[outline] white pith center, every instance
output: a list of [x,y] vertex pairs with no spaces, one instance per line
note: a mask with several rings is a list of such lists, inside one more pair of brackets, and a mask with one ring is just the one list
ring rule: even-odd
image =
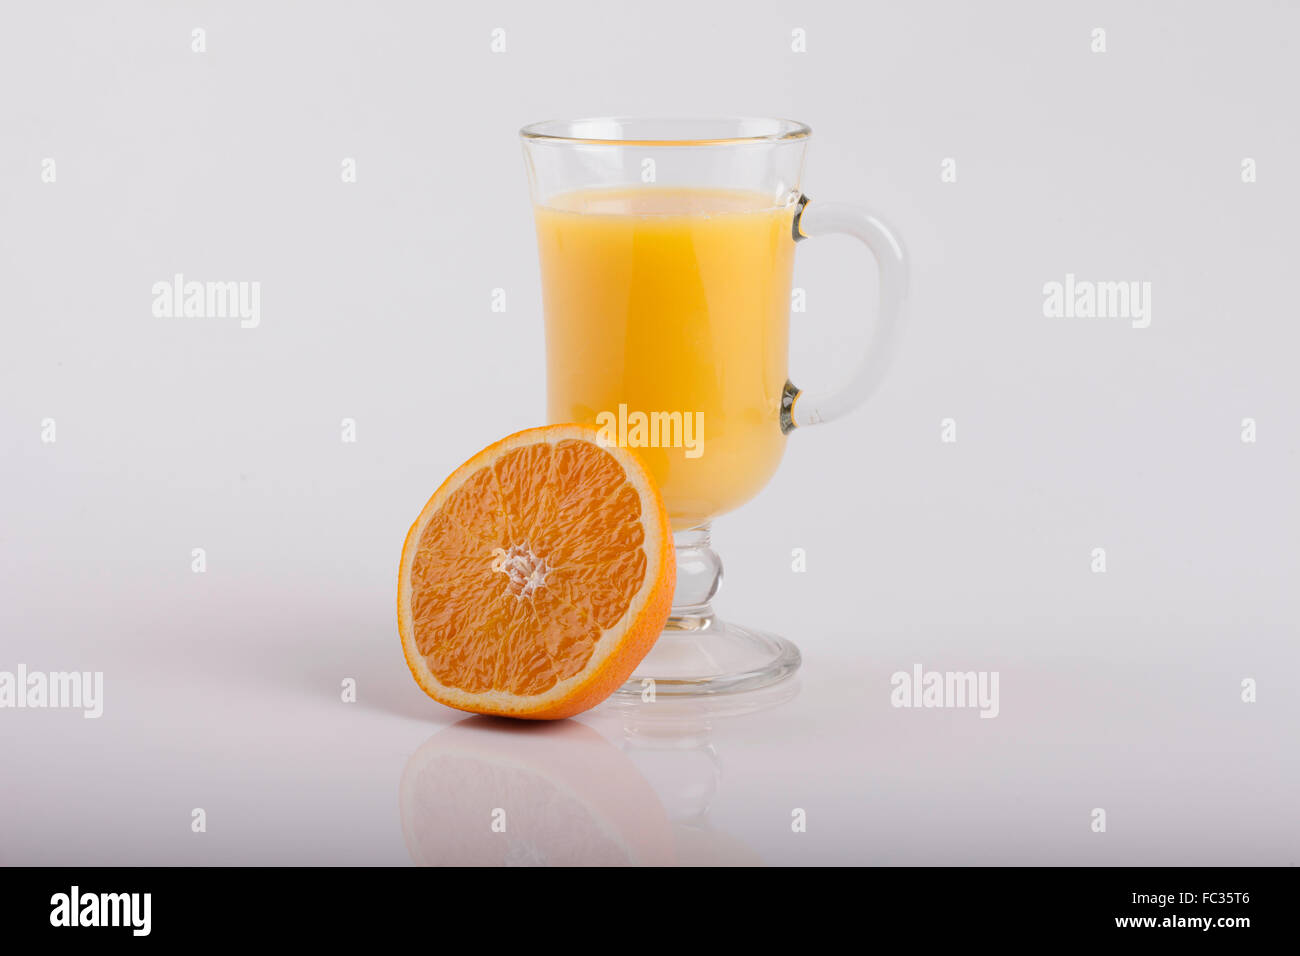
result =
[[507,575],[509,591],[520,599],[530,597],[535,590],[544,586],[550,570],[544,557],[540,557],[533,553],[527,542],[513,546],[508,550],[500,547],[494,549],[492,569]]

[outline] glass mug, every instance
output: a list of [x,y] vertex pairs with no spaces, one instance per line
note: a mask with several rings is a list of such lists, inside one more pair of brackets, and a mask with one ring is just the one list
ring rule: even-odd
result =
[[[771,480],[793,429],[838,418],[862,403],[881,381],[906,297],[906,259],[896,236],[872,214],[854,205],[810,202],[799,186],[810,128],[789,120],[604,118],[535,123],[521,130],[537,231],[546,329],[548,412],[550,422],[589,422],[639,455],[654,475],[672,521],[677,559],[676,592],[667,628],[620,693],[639,695],[651,677],[657,694],[696,696],[759,688],[789,676],[800,666],[799,650],[786,639],[720,620],[710,603],[721,582],[722,564],[710,546],[709,521],[749,500]],[[806,237],[831,233],[851,234],[866,244],[878,264],[880,300],[875,332],[866,353],[846,382],[824,391],[797,389],[786,377],[794,245]]]

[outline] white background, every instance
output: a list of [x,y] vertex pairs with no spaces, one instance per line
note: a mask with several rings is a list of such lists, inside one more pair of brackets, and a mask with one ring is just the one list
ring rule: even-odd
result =
[[[646,862],[1295,864],[1300,853],[1297,672],[1300,487],[1295,283],[1300,9],[1294,2],[1103,4],[827,3],[441,4],[7,4],[0,27],[0,669],[104,671],[105,715],[0,709],[0,863],[557,862],[627,858]],[[423,696],[404,667],[394,620],[395,571],[405,530],[443,476],[481,446],[545,418],[540,291],[518,126],[555,115],[789,115],[814,127],[804,187],[813,198],[865,200],[901,232],[913,257],[912,313],[889,379],[870,405],[844,421],[792,435],[783,468],[757,500],[714,525],[728,573],[719,611],[795,639],[805,656],[795,699],[751,716],[630,727],[607,706],[562,725],[513,729],[446,710]],[[791,378],[804,386],[845,370],[865,341],[875,279],[850,240],[802,243],[795,277],[809,310],[793,317]],[[891,708],[889,676],[918,662],[928,669],[1000,671],[1001,716]],[[180,272],[190,279],[261,282],[261,326],[243,330],[236,319],[155,319],[151,286]],[[1065,277],[1152,283],[1152,322],[1044,318],[1042,286]],[[508,835],[486,833],[493,807],[508,809]],[[343,417],[357,420],[356,444],[339,441]],[[806,549],[807,573],[791,572],[791,549]],[[207,811],[207,833],[190,832],[194,807]],[[791,833],[792,809],[807,811],[807,833]],[[941,444],[940,420],[951,417],[959,440]],[[1240,701],[1244,678],[1258,681],[1258,702]],[[1106,548],[1107,573],[1091,572],[1093,548]],[[207,30],[207,53],[191,52],[193,28]],[[492,289],[507,290],[507,312],[490,311]],[[356,704],[339,700],[346,677],[358,681]],[[356,159],[358,182],[340,181],[344,158]],[[1257,420],[1258,442],[1240,440],[1245,417]],[[495,27],[506,30],[506,53],[489,52]],[[191,573],[191,549],[202,547],[208,571]],[[1258,182],[1241,182],[1245,157],[1257,161]],[[57,442],[40,441],[44,418],[56,419]],[[1090,829],[1094,807],[1107,810],[1106,833]],[[806,30],[807,53],[791,52],[793,29]],[[943,159],[956,160],[957,182],[940,181]]]

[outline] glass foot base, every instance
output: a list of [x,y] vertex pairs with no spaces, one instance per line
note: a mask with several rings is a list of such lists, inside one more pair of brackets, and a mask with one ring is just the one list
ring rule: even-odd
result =
[[711,615],[680,619],[672,618],[654,646],[630,678],[615,694],[622,699],[641,698],[650,690],[645,680],[652,679],[655,697],[690,698],[754,690],[775,684],[793,675],[800,666],[801,656],[796,646],[782,637],[723,621]]

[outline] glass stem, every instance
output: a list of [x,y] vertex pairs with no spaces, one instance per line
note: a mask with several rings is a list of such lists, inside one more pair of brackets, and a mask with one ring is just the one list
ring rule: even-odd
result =
[[710,601],[721,586],[723,570],[720,557],[711,547],[710,525],[706,523],[700,527],[673,534],[676,553],[676,585],[671,612],[665,629],[677,631],[699,631],[709,629],[716,619]]

